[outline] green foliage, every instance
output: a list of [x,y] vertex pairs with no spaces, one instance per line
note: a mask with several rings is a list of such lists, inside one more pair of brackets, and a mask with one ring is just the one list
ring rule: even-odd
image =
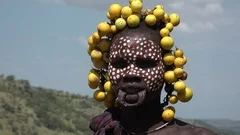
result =
[[[103,104],[100,103],[87,96],[83,96],[76,94],[71,94],[71,93],[58,90],[48,89],[41,87],[32,87],[28,80],[21,79],[16,81],[15,76],[11,75],[5,77],[2,73],[0,76],[0,135],[90,135],[94,134],[90,130],[88,124],[91,118],[101,113],[105,109]],[[216,131],[224,135],[238,135],[240,134],[229,130],[224,130],[211,126],[215,124],[208,124],[204,121],[200,120],[184,120],[188,122],[200,126],[206,127]]]
[[6,75],[6,80],[11,81],[9,82],[15,81],[15,76],[13,75],[8,75],[7,77]]
[[15,80],[15,76],[11,75],[5,77],[2,75],[0,79],[0,134],[9,135],[67,135],[92,135],[92,132],[90,131],[88,123],[92,117],[100,113],[105,109],[103,105],[90,98],[87,96],[83,96],[76,94],[72,94],[68,92],[54,90],[50,89],[46,89],[41,87],[34,87],[30,85],[29,81],[21,79],[22,80]]

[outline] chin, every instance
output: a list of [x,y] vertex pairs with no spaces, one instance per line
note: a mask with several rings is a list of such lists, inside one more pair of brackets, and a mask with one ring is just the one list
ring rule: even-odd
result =
[[123,107],[135,107],[139,106],[144,103],[146,96],[147,91],[145,90],[143,90],[139,92],[132,94],[127,93],[121,90],[119,90],[118,93],[117,101],[120,106]]

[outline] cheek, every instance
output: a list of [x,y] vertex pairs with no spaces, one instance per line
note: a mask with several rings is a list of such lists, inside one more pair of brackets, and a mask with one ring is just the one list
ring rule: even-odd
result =
[[159,89],[159,86],[161,86],[163,81],[163,71],[162,66],[157,66],[157,67],[145,70],[144,69],[141,73],[144,79],[144,82],[146,82],[148,87],[151,91],[155,91]]
[[113,87],[118,83],[120,78],[123,74],[123,69],[119,69],[113,68],[110,64],[109,69],[108,73],[109,71],[109,76],[112,84],[113,86]]

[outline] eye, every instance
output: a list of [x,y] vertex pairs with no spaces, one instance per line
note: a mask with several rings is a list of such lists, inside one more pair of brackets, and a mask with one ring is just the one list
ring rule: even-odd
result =
[[137,59],[136,61],[136,65],[141,68],[151,68],[157,66],[158,62],[156,60],[148,59]]
[[122,58],[114,58],[116,59],[112,59],[111,65],[115,68],[123,68],[127,67],[128,64],[127,61]]

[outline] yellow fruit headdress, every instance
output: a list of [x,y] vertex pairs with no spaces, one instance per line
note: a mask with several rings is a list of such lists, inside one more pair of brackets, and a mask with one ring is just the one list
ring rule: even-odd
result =
[[88,78],[88,84],[90,88],[96,90],[93,94],[94,99],[100,102],[104,102],[104,105],[108,108],[115,105],[115,96],[113,92],[111,87],[111,83],[107,71],[107,67],[109,60],[109,52],[112,38],[117,32],[121,31],[127,27],[133,28],[138,26],[141,21],[145,21],[146,25],[153,26],[159,21],[166,25],[158,32],[161,37],[160,45],[162,49],[167,50],[163,57],[163,61],[167,69],[164,74],[165,86],[166,84],[165,91],[167,92],[167,96],[164,100],[165,106],[164,111],[162,115],[163,119],[167,121],[171,120],[174,116],[175,112],[175,108],[172,106],[168,106],[168,103],[175,104],[179,101],[183,102],[187,102],[191,100],[193,95],[192,90],[186,86],[185,82],[183,81],[187,79],[187,74],[182,67],[187,63],[187,59],[182,50],[178,48],[173,49],[174,45],[174,39],[170,36],[170,32],[172,32],[174,27],[178,26],[180,22],[180,18],[178,14],[174,13],[170,14],[166,13],[162,5],[156,5],[153,9],[149,9],[143,10],[143,5],[142,0],[129,0],[130,5],[122,7],[120,4],[111,4],[106,15],[110,22],[102,22],[98,24],[97,29],[88,39],[88,53],[90,56],[94,67],[89,71]]

